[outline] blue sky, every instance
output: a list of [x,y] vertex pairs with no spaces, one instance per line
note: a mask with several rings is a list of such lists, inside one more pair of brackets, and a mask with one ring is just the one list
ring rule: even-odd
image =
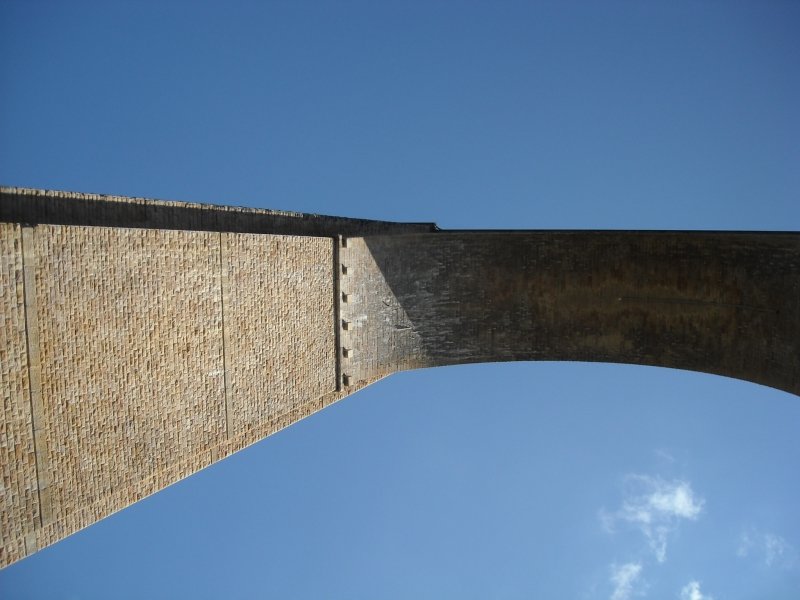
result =
[[[12,185],[244,205],[391,220],[434,221],[444,228],[603,228],[800,230],[800,4],[788,2],[547,2],[328,2],[0,2],[0,183]],[[663,369],[600,364],[524,363],[442,368],[395,375],[0,573],[1,598],[364,598],[795,599],[800,588],[799,398],[732,379]]]

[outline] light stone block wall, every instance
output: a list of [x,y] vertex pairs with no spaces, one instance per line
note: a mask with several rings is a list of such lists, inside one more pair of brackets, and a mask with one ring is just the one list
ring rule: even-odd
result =
[[1,369],[5,416],[0,436],[0,461],[3,476],[0,501],[0,566],[11,563],[92,523],[341,398],[361,385],[337,392],[334,287],[334,239],[327,238],[169,230],[43,225],[28,227],[2,223],[0,231]]
[[225,418],[219,240],[215,233],[157,230],[41,226],[34,229],[36,293],[44,435],[38,437],[40,487],[43,521],[54,525],[43,532],[43,546],[82,526],[87,519],[95,520],[116,509],[126,498],[119,493],[169,466],[180,455],[201,455],[225,436]]
[[260,439],[259,428],[264,422],[295,411],[308,399],[336,391],[336,354],[334,334],[333,240],[329,238],[271,236],[225,233],[222,243],[225,319],[225,336],[230,436],[243,436],[249,441]]

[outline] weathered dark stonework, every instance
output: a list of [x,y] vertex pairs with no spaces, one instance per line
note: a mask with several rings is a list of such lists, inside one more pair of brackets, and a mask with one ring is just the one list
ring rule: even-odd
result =
[[794,233],[533,231],[529,232],[444,231],[439,233],[349,238],[339,257],[347,272],[340,284],[347,297],[340,310],[348,328],[342,336],[349,356],[344,358],[343,373],[351,372],[355,380],[406,369],[468,363],[527,360],[594,361],[662,366],[726,375],[800,394],[800,236]]
[[0,187],[0,379],[4,410],[0,441],[0,566],[14,562],[392,373],[407,369],[489,361],[560,360],[620,362],[695,370],[744,379],[800,395],[800,233],[563,231],[441,231],[431,223],[403,224],[263,210]]

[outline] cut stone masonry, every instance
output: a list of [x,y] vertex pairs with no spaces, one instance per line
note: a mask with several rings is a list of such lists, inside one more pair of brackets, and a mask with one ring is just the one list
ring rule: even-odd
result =
[[800,395],[800,233],[786,232],[440,231],[434,224],[382,222],[294,213],[0,187],[0,387],[4,396],[0,439],[0,565],[8,565],[392,373],[415,368],[490,361],[529,360],[606,361],[689,369],[749,380]]

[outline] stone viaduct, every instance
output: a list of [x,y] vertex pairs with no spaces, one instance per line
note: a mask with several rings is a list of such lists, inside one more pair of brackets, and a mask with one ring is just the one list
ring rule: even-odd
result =
[[743,379],[800,395],[800,233],[771,232],[581,231],[443,231],[428,223],[393,223],[273,211],[14,188],[0,189],[0,387],[3,397],[0,456],[0,566],[14,562],[392,373],[406,369],[488,361],[537,360],[605,361],[688,369]]

